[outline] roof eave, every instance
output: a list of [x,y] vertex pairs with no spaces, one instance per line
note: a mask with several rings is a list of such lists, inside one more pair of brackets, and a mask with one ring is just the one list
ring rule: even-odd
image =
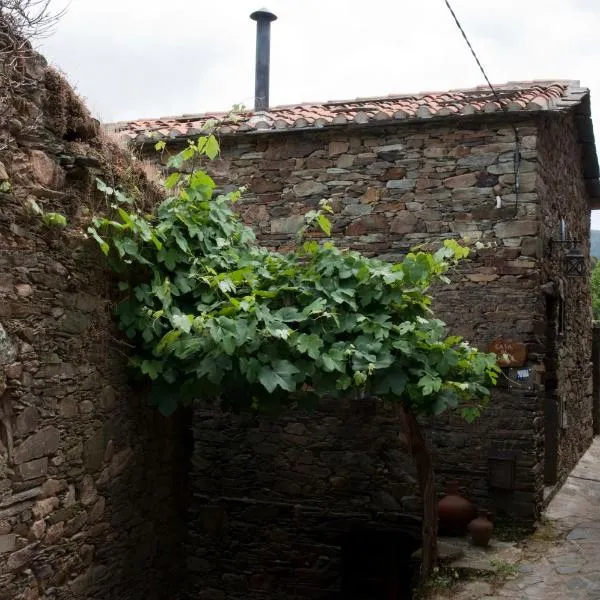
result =
[[[510,122],[514,121],[521,122],[530,120],[540,113],[549,111],[541,109],[540,110],[502,111],[479,113],[442,115],[440,116],[381,119],[364,122],[349,121],[342,123],[329,123],[323,126],[311,126],[276,128],[253,128],[232,130],[226,126],[219,128],[219,137],[229,139],[253,136],[265,136],[286,134],[322,132],[327,131],[376,129],[382,127],[420,125],[427,123],[446,123],[458,120],[462,123],[494,121]],[[164,141],[168,144],[186,143],[190,139],[195,138],[202,133],[196,130],[186,134],[170,135],[164,135],[156,132],[142,133],[130,138],[131,144],[139,146],[145,143]]]

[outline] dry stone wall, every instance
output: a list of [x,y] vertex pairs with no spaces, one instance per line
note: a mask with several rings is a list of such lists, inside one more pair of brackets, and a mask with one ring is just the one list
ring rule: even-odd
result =
[[250,415],[233,415],[197,408],[194,419],[195,452],[191,482],[194,498],[190,513],[189,563],[190,575],[190,597],[240,599],[257,598],[341,598],[344,534],[358,527],[401,533],[405,564],[410,569],[410,553],[419,546],[420,523],[413,515],[419,511],[414,465],[406,457],[397,415],[392,410],[366,399],[346,402],[323,401],[315,412],[292,411],[275,419],[259,419]]
[[[177,419],[165,420],[146,406],[144,390],[128,384],[126,369],[128,346],[122,342],[112,320],[113,283],[95,246],[81,235],[92,211],[102,208],[103,199],[93,193],[95,176],[120,186],[139,186],[151,193],[133,162],[98,134],[98,128],[68,84],[40,58],[36,57],[28,66],[30,90],[19,97],[10,121],[2,121],[1,139],[8,144],[1,155],[0,232],[0,599],[5,600],[126,600],[176,598],[184,567],[181,545],[185,504],[185,461],[180,424]],[[46,211],[58,211],[70,220],[67,229],[46,227],[30,207],[33,200]]]
[[[556,412],[559,416],[558,433],[557,479],[560,484],[568,475],[592,441],[593,433],[591,357],[592,359],[592,322],[590,288],[590,263],[586,264],[586,275],[582,278],[565,276],[563,259],[566,248],[554,248],[551,252],[546,245],[543,271],[545,280],[555,282],[554,294],[561,301],[555,303],[554,310],[562,310],[562,327],[556,314],[547,326],[546,339],[554,336],[556,357],[553,373],[546,374],[556,379],[557,387],[555,395]],[[539,158],[538,183],[541,217],[541,230],[544,240],[560,239],[560,220],[564,219],[567,229],[567,237],[579,240],[579,247],[589,258],[590,216],[588,200],[580,173],[580,151],[575,123],[570,114],[552,119],[542,119],[538,146]]]

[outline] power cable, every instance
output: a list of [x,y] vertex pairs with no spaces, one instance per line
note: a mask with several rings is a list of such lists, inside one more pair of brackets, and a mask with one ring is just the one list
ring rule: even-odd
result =
[[[469,39],[449,1],[450,0],[443,0],[454,20],[481,72],[495,99],[505,113],[509,112],[505,102],[500,97],[490,80]],[[515,208],[513,218],[517,216],[519,205],[520,179],[520,165],[521,161],[520,142],[518,129],[513,123],[512,128],[515,134],[514,172]]]

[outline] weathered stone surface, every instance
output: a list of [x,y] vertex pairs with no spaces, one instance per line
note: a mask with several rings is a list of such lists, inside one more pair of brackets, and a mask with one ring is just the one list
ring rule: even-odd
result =
[[289,423],[284,429],[286,433],[293,435],[303,435],[306,430],[306,426],[302,423]]
[[418,220],[415,214],[408,211],[403,211],[400,215],[394,218],[391,223],[390,229],[391,233],[397,234],[401,234],[410,233],[414,231]]
[[43,518],[39,520],[34,522],[31,527],[31,535],[37,540],[42,539],[46,530],[46,522]]
[[18,416],[16,420],[16,431],[20,436],[34,431],[37,427],[39,422],[39,413],[36,407],[26,407]]
[[101,468],[103,460],[106,442],[106,431],[103,429],[99,429],[89,438],[83,443],[83,458],[86,469],[91,472],[95,472]]
[[0,555],[8,552],[13,552],[16,548],[16,541],[17,537],[16,534],[8,533],[9,534],[0,535]]
[[271,233],[276,234],[295,234],[301,227],[304,221],[303,216],[292,216],[272,220],[270,228]]
[[46,187],[52,187],[57,181],[59,167],[45,152],[38,150],[32,150],[29,159],[29,169],[32,176],[36,182]]
[[[61,522],[64,529],[64,534],[66,537],[70,537],[74,535],[78,532],[84,527],[88,520],[88,514],[86,510],[79,512],[72,518],[65,523]],[[62,528],[61,533],[62,535]]]
[[30,489],[4,497],[0,497],[0,508],[8,507],[15,504],[24,502],[31,499],[39,496],[41,492],[41,488],[38,487]]
[[278,192],[283,189],[283,183],[277,181],[273,181],[266,179],[262,177],[258,177],[253,179],[250,183],[250,188],[254,193],[259,194]]
[[94,409],[94,404],[92,401],[88,400],[83,400],[79,405],[79,412],[83,415],[89,415],[93,413]]
[[63,332],[71,334],[81,334],[85,332],[89,326],[91,321],[89,316],[79,312],[69,311],[64,314],[59,324],[60,327]]
[[65,527],[63,520],[55,524],[51,525],[46,529],[46,533],[44,539],[44,543],[47,545],[53,545],[59,542],[63,536]]
[[405,179],[395,180],[391,180],[387,181],[386,186],[388,189],[399,190],[413,190],[416,186],[416,179],[411,179],[407,178]]
[[450,177],[444,180],[444,185],[449,188],[468,188],[475,185],[477,182],[477,175],[474,173],[468,173],[464,174]]
[[498,166],[494,164],[498,159],[498,153],[493,152],[489,153],[484,152],[460,158],[457,162],[457,166],[476,170],[487,168],[489,173],[495,173],[494,169]]
[[27,284],[19,284],[15,285],[15,291],[16,291],[18,296],[23,298],[27,298],[33,294],[33,288],[31,285]]
[[81,486],[80,495],[80,502],[85,506],[87,506],[94,503],[98,496],[96,488],[94,484],[93,478],[89,475],[85,475]]
[[4,374],[6,377],[6,379],[18,380],[22,377],[23,371],[23,367],[22,363],[13,363],[4,367]]
[[539,225],[537,221],[518,220],[516,221],[510,221],[498,223],[493,227],[496,234],[500,239],[507,238],[511,238],[531,235],[535,235],[538,231]]
[[79,509],[77,505],[71,504],[70,503],[69,507],[60,508],[51,513],[45,520],[48,525],[53,525],[60,522],[69,520],[73,518],[77,514]]
[[377,155],[380,158],[387,161],[392,161],[397,159],[403,157],[405,150],[405,145],[400,143],[395,143],[397,144],[392,144],[374,147],[373,150]]
[[368,188],[361,198],[361,203],[372,203],[377,202],[380,198],[381,194],[381,190],[376,188]]
[[77,402],[75,397],[71,396],[62,400],[59,405],[59,414],[63,417],[68,418],[72,418],[77,416]]
[[75,487],[71,484],[69,484],[66,492],[63,498],[62,504],[66,508],[70,508],[76,504],[76,492]]
[[360,217],[354,220],[346,229],[346,234],[351,236],[362,235],[373,232],[377,232],[386,228],[387,222],[383,216],[379,215],[365,215],[367,216]]
[[24,480],[28,480],[37,478],[46,475],[48,467],[48,459],[45,455],[44,457],[18,465],[17,470],[18,475]]
[[328,152],[329,156],[334,156],[346,153],[349,148],[348,142],[342,141],[333,141],[329,143],[329,147]]
[[348,169],[354,165],[355,160],[355,156],[351,154],[344,154],[339,156],[336,162],[336,166],[339,168]]
[[98,499],[90,511],[89,516],[89,522],[94,523],[98,521],[103,517],[106,504],[106,501],[104,497],[99,497]]
[[59,504],[59,500],[55,497],[51,497],[46,499],[40,500],[33,505],[32,511],[33,515],[38,519],[48,516],[52,511],[58,508]]
[[392,167],[387,169],[381,177],[382,182],[383,181],[396,180],[400,180],[405,178],[407,174],[406,168],[402,167]]
[[304,181],[306,182],[299,183],[293,186],[293,191],[297,197],[302,198],[314,195],[321,195],[326,193],[328,189],[327,186],[322,183],[315,181]]
[[57,427],[49,426],[31,435],[23,441],[20,445],[15,448],[14,458],[14,462],[18,464],[48,455],[54,454],[58,448],[60,440],[60,434]]
[[6,563],[6,568],[8,572],[10,572],[20,568],[28,564],[36,554],[38,547],[38,543],[36,542],[10,554]]

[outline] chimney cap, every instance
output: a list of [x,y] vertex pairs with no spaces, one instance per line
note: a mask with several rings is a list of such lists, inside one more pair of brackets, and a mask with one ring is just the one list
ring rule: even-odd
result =
[[250,16],[251,19],[257,21],[264,21],[271,22],[277,19],[276,15],[266,8],[264,7],[252,13]]

